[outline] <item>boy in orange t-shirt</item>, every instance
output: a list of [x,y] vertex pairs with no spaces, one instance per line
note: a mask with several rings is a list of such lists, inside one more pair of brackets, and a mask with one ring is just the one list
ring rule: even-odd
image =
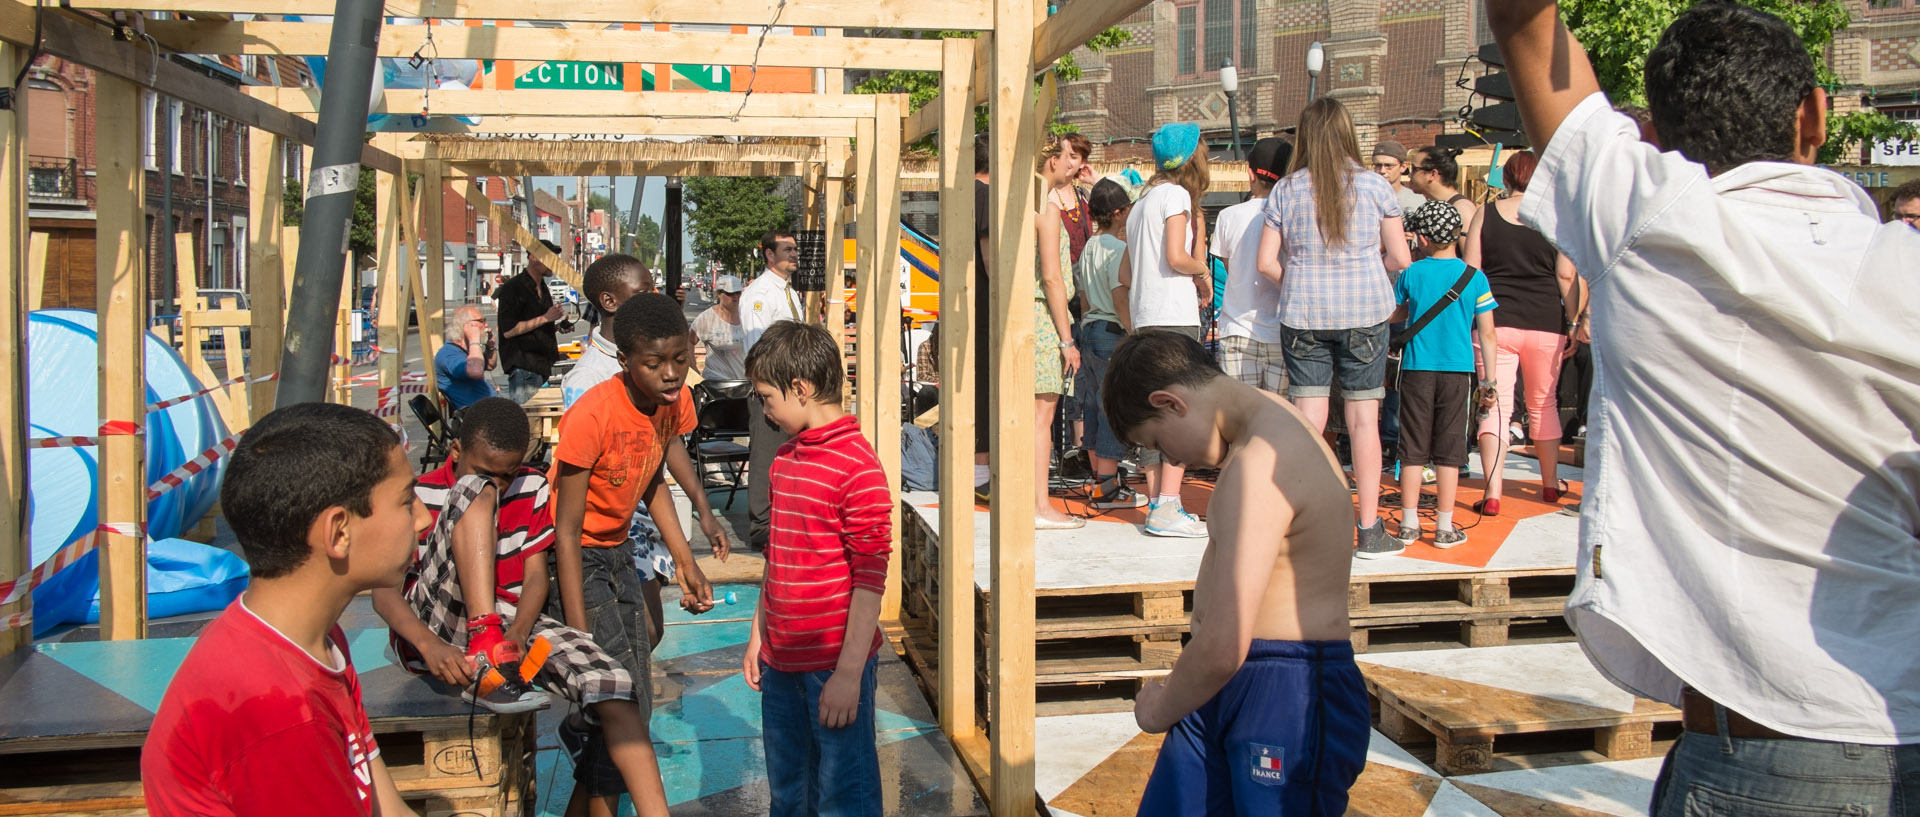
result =
[[[683,606],[697,614],[713,608],[711,587],[691,556],[670,492],[663,487],[663,463],[669,451],[697,424],[691,394],[683,382],[691,359],[690,329],[678,304],[662,294],[644,293],[631,298],[613,315],[611,326],[623,375],[587,390],[562,417],[552,473],[556,535],[552,578],[559,591],[549,598],[549,614],[592,635],[597,645],[629,669],[637,690],[650,689],[648,614],[629,531],[636,507],[644,501],[677,563],[676,578],[684,593]],[[609,744],[599,732],[577,730],[564,723],[559,733],[575,764],[575,804],[585,798],[592,814],[615,814],[620,794],[628,793],[620,769],[636,763],[656,764],[649,740]],[[630,792],[640,815],[666,815],[664,789],[651,786],[647,792]],[[637,695],[645,712],[650,695]]]

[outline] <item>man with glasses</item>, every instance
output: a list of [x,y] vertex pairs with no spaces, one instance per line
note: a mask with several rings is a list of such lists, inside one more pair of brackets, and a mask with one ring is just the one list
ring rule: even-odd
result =
[[1892,194],[1893,220],[1902,221],[1914,230],[1920,230],[1920,178],[1906,182],[1895,189]]
[[[768,327],[777,322],[803,320],[803,295],[792,289],[790,279],[798,267],[797,240],[791,231],[776,230],[765,233],[760,244],[766,269],[741,291],[738,305],[740,327],[745,339],[740,352],[743,360]],[[765,420],[762,402],[756,397],[749,397],[750,420],[749,507],[749,545],[756,549],[765,549],[770,531],[770,500],[768,490],[770,470],[777,449],[789,436]]]
[[497,357],[493,334],[479,309],[471,304],[456,308],[444,342],[434,356],[433,363],[438,389],[455,411],[460,410],[486,397],[494,396],[495,390],[485,373],[495,365]]
[[1408,188],[1402,181],[1409,170],[1408,152],[1401,142],[1391,140],[1377,142],[1372,152],[1371,167],[1390,183],[1399,202],[1404,211],[1411,212],[1426,202],[1426,198]]

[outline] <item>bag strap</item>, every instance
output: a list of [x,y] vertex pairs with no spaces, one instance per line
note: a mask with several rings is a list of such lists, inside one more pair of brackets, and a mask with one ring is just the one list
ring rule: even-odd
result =
[[1445,294],[1441,299],[1431,306],[1412,324],[1400,332],[1394,333],[1390,338],[1390,344],[1396,348],[1404,346],[1441,313],[1445,309],[1460,298],[1464,289],[1478,271],[1473,265],[1467,265],[1460,277]]

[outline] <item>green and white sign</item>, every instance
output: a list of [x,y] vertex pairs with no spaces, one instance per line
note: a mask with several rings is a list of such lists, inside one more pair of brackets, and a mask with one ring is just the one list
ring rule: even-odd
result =
[[673,65],[673,72],[676,76],[673,85],[675,89],[690,89],[688,85],[709,91],[720,92],[727,92],[731,90],[731,67],[722,65]]
[[515,78],[514,88],[520,89],[575,90],[623,90],[625,86],[624,79],[624,66],[618,63],[562,61],[548,61],[536,64]]

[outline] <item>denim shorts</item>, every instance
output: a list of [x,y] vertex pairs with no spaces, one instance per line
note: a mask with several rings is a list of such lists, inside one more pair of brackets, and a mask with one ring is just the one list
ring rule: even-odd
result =
[[[631,540],[612,548],[582,547],[582,592],[589,633],[601,650],[628,670],[643,719],[650,715],[652,696],[650,669],[651,629],[642,580],[634,564],[634,545]],[[609,796],[627,793],[625,782],[611,758],[598,726],[580,729],[570,717],[559,728],[561,741],[573,757],[576,779],[590,796]],[[565,622],[557,571],[558,559],[549,560],[551,587],[547,604],[548,615]]]
[[1348,401],[1382,399],[1385,394],[1384,381],[1388,335],[1387,323],[1383,322],[1368,327],[1330,330],[1304,330],[1282,326],[1282,340],[1289,383],[1287,395],[1291,398],[1328,398],[1337,379],[1341,398]]
[[1652,794],[1651,813],[1656,817],[1773,817],[1780,815],[1887,815],[1905,817],[1920,815],[1920,776],[1911,771],[1920,765],[1920,744],[1893,746],[1785,739],[1759,740],[1689,732],[1683,734],[1667,755]]
[[1125,459],[1128,447],[1114,434],[1099,398],[1113,350],[1124,336],[1118,324],[1103,320],[1094,320],[1087,323],[1079,332],[1079,345],[1082,354],[1081,371],[1086,378],[1086,386],[1081,393],[1085,413],[1082,445],[1096,456],[1110,460]]

